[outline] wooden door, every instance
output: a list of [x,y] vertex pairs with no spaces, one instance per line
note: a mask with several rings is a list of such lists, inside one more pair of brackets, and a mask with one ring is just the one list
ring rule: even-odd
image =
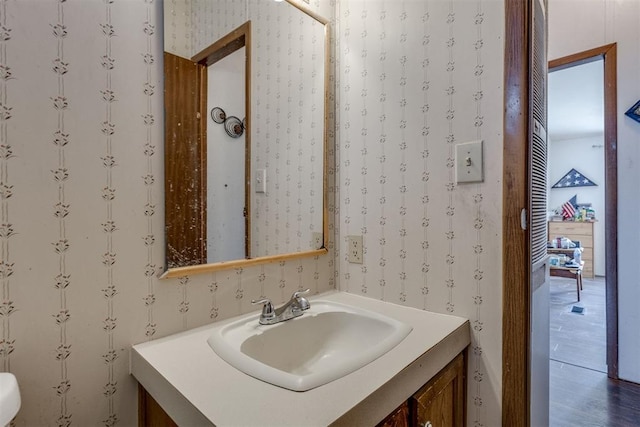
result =
[[168,268],[202,264],[206,264],[206,147],[203,127],[205,114],[203,109],[201,96],[203,85],[207,85],[203,66],[190,60],[165,52],[164,57],[165,98],[165,217],[167,246],[166,255]]

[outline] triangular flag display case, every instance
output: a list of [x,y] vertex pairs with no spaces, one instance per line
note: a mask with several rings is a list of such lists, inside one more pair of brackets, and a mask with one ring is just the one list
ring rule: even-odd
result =
[[635,104],[628,110],[624,114],[638,122],[640,122],[640,100]]
[[568,172],[558,181],[551,188],[566,188],[577,187],[594,186],[598,186],[595,183],[581,173],[573,168]]

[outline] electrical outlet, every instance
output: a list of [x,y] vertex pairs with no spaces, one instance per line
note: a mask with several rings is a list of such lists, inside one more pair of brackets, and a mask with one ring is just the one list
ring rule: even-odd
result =
[[347,237],[347,244],[348,242],[347,254],[348,262],[352,263],[363,264],[363,237],[360,235],[352,235]]
[[323,248],[324,244],[323,239],[323,233],[321,232],[312,232],[312,248],[315,249],[319,249]]

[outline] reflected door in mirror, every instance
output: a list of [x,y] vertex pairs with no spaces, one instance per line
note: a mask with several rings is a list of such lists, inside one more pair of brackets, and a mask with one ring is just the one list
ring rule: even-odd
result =
[[202,173],[205,168],[205,145],[202,138],[200,113],[201,109],[198,93],[202,82],[202,74],[198,65],[189,60],[165,52],[164,57],[165,87],[165,99],[171,102],[165,102],[165,185],[165,206],[168,213],[165,217],[166,231],[166,256],[168,268],[202,264],[207,262],[205,242],[202,238],[206,223],[206,208],[205,204],[206,180]]

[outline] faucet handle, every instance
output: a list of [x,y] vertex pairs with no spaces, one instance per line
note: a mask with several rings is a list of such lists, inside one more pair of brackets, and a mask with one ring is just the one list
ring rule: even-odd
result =
[[270,319],[275,317],[275,311],[272,304],[271,300],[268,298],[263,298],[258,300],[253,300],[250,302],[254,305],[260,304],[264,304],[263,307],[261,317],[261,321],[264,319]]
[[291,298],[294,299],[295,299],[302,295],[306,294],[310,292],[310,291],[309,287],[308,289],[300,291],[298,291],[294,292]]
[[292,300],[296,300],[300,310],[306,310],[310,308],[310,304],[308,300],[305,298],[301,296],[310,292],[310,289],[306,289],[306,290],[294,292],[291,298]]

